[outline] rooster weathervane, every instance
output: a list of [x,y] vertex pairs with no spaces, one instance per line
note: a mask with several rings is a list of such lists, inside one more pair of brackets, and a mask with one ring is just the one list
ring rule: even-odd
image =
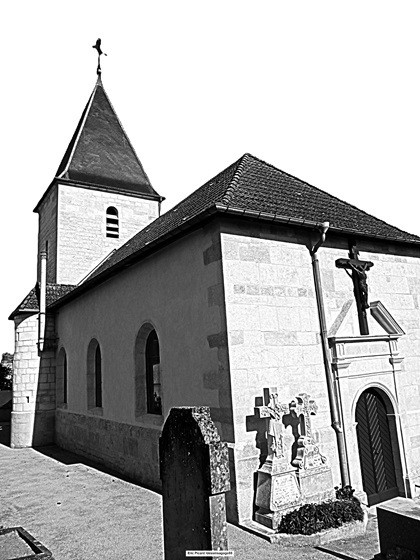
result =
[[93,44],[92,48],[96,49],[98,53],[98,57],[97,74],[99,77],[101,74],[100,57],[102,54],[106,56],[108,55],[102,51],[101,46],[101,40],[99,37],[94,46]]

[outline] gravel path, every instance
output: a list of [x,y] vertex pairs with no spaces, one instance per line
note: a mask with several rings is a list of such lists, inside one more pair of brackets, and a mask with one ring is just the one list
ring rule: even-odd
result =
[[[63,451],[56,447],[14,450],[0,444],[0,524],[5,527],[22,526],[53,553],[55,560],[159,560],[163,558],[161,498],[157,493],[96,469],[79,456]],[[238,560],[333,560],[337,558],[345,560],[371,560],[379,550],[376,529],[376,520],[373,516],[369,522],[365,537],[344,541],[338,541],[317,549],[289,547],[269,543],[232,525],[228,527],[229,548],[234,551],[234,558]]]

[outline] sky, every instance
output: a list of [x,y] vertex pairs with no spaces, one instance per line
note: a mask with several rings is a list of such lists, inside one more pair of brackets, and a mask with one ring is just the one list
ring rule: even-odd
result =
[[0,352],[14,352],[13,322],[6,319],[36,283],[37,215],[31,212],[52,180],[96,80],[96,52],[91,48],[99,36],[103,41],[102,76],[105,89],[155,189],[166,198],[162,208],[164,212],[244,154],[248,152],[408,232],[420,235],[419,206],[420,63],[419,5],[418,1],[265,1],[231,0],[87,1],[58,2],[22,0],[3,4],[0,27],[1,77],[0,99],[2,107],[1,132],[2,252],[0,315]]

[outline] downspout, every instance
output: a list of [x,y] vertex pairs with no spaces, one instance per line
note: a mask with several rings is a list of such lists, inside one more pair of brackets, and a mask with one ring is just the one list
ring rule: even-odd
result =
[[327,336],[327,330],[320,272],[319,263],[317,252],[321,245],[324,243],[329,226],[329,222],[324,222],[320,229],[321,235],[318,241],[310,250],[312,262],[314,281],[320,328],[321,342],[324,366],[326,378],[332,425],[336,435],[342,486],[349,485],[350,481],[347,454],[345,444],[344,435],[340,420],[338,401],[334,377],[331,367]]
[[38,329],[38,348],[39,352],[42,352],[44,348],[45,337],[46,317],[46,294],[47,272],[47,254],[45,250],[40,253],[40,272],[39,295],[39,306]]

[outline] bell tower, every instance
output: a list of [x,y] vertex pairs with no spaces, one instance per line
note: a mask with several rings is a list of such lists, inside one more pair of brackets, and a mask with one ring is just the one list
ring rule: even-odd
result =
[[[70,142],[53,180],[34,209],[39,216],[38,254],[47,251],[47,282],[57,284],[78,284],[111,253],[159,216],[162,197],[154,190],[119,120],[105,91],[98,66],[98,78]],[[40,260],[38,260],[38,282],[40,275]]]

